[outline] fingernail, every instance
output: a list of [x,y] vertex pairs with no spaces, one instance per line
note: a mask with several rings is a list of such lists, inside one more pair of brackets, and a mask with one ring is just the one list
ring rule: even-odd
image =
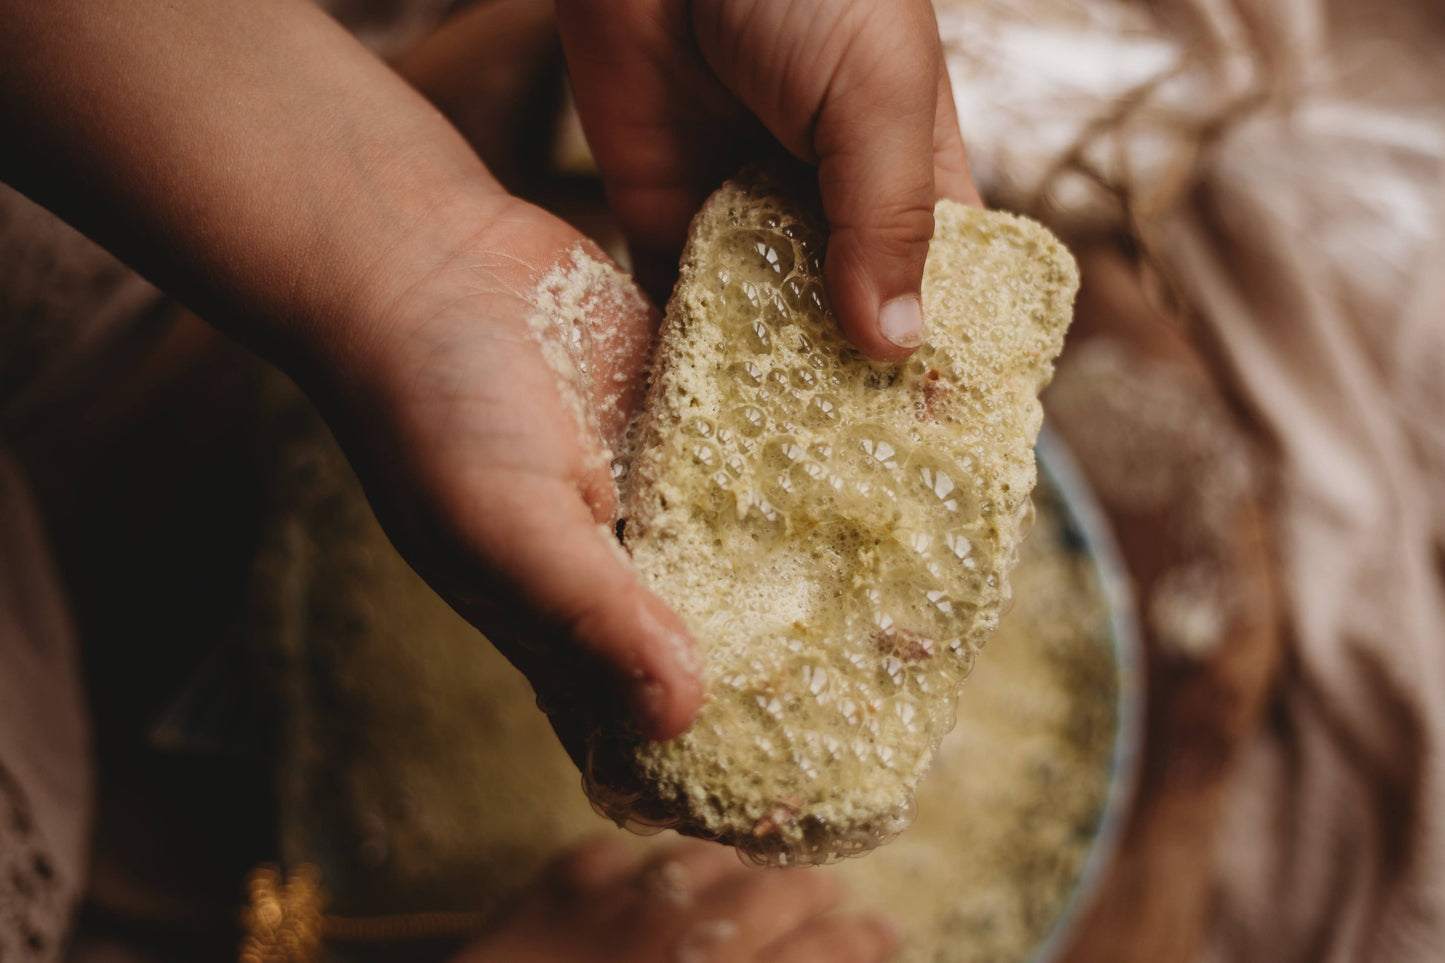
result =
[[879,325],[882,336],[897,347],[914,348],[923,344],[924,327],[920,301],[916,296],[909,295],[892,299],[882,306],[879,313]]

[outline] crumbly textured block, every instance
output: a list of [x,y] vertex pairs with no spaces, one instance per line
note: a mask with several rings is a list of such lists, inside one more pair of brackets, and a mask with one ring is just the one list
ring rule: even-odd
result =
[[729,843],[761,862],[814,862],[869,850],[908,826],[915,791],[953,719],[957,689],[996,627],[1029,513],[1035,474],[1032,447],[1042,417],[1038,394],[1048,381],[1069,320],[1078,271],[1064,246],[1040,225],[1022,218],[941,201],[923,291],[929,341],[906,363],[874,364],[845,343],[826,304],[820,273],[826,235],[821,218],[767,171],[748,170],[713,194],[693,222],[679,282],[667,311],[648,398],[624,487],[624,543],[647,584],[680,612],[706,651],[707,700],[695,725],[674,740],[655,744],[610,733],[595,736],[588,791],[609,816],[663,824]]

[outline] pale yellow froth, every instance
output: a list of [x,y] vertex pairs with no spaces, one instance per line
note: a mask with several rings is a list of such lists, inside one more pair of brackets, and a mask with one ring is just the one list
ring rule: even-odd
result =
[[1070,254],[1044,228],[1023,218],[941,202],[922,295],[929,339],[911,359],[899,364],[873,364],[845,343],[826,304],[820,269],[826,238],[820,220],[766,173],[753,171],[723,186],[697,216],[663,331],[624,498],[625,543],[646,582],[681,614],[705,650],[708,694],[697,724],[675,740],[651,744],[609,731],[596,735],[597,757],[628,772],[591,772],[593,796],[617,818],[639,817],[731,843],[759,860],[810,863],[869,849],[907,827],[915,792],[953,718],[957,690],[998,623],[1035,479],[1032,446],[1042,417],[1037,395],[1049,379],[1069,318],[1078,275]]

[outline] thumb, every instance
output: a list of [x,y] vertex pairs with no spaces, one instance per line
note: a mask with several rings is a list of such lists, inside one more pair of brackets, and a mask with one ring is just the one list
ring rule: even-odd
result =
[[830,232],[824,272],[831,305],[846,335],[862,352],[880,360],[900,360],[922,343],[921,285],[933,224],[940,87],[945,74],[936,22],[928,0],[906,0],[885,4],[848,0],[798,0],[764,4],[722,0],[693,0],[699,45],[715,70],[792,154],[817,163],[820,192]]
[[913,170],[898,157],[870,157],[871,148],[820,151],[819,179],[824,211],[830,230],[823,275],[833,312],[848,339],[867,355],[879,360],[900,360],[922,344],[925,336],[920,294],[925,264],[934,227],[931,150],[926,168]]
[[925,263],[934,226],[935,180],[935,136],[941,55],[931,8],[913,16],[895,16],[895,7],[871,4],[855,15],[854,43],[838,61],[818,111],[813,137],[823,207],[830,229],[824,272],[831,305],[847,337],[867,355],[885,361],[904,357],[923,342],[924,330],[920,295]]

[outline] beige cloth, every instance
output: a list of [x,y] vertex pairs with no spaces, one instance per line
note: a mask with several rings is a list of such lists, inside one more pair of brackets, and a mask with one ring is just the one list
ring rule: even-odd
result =
[[1273,504],[1289,619],[1290,658],[1266,727],[1248,745],[1228,815],[1218,834],[1217,914],[1205,958],[1224,961],[1440,960],[1445,953],[1445,527],[1445,15],[1430,3],[1302,0],[1174,0],[1167,2],[996,3],[943,0],[940,14],[964,128],[985,192],[1073,231],[1125,229],[1134,235],[1196,317],[1198,340],[1214,349],[1220,375],[1247,406],[1272,463]]

